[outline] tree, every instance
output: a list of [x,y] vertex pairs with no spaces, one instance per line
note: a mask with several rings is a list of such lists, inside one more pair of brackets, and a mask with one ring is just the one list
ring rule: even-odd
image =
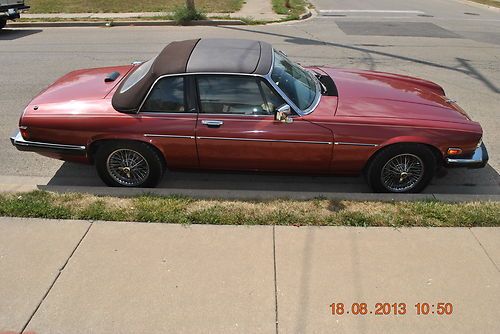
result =
[[188,10],[188,11],[193,12],[195,12],[195,1],[193,0],[186,0],[186,6]]

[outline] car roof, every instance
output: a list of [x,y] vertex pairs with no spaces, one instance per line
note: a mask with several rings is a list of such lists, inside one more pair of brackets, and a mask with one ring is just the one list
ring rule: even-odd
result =
[[122,80],[112,98],[112,104],[115,109],[124,112],[136,112],[151,86],[162,76],[187,73],[222,73],[267,75],[271,70],[273,58],[273,50],[271,45],[261,41],[238,39],[217,39],[207,38],[172,42],[165,47],[152,62],[150,66],[139,80],[126,89],[122,90],[127,81],[128,77]]
[[231,73],[254,74],[264,75],[269,73],[272,63],[272,48],[270,44],[261,41],[238,39],[220,39],[208,38],[206,39],[190,40],[175,42],[171,43],[164,48],[157,57],[152,67],[152,71],[159,76],[163,75],[181,73],[195,73],[212,72]]

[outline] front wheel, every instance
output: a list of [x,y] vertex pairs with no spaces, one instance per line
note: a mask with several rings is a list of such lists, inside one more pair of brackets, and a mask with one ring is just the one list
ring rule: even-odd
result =
[[432,151],[427,147],[423,145],[413,144],[399,144],[387,148],[377,154],[369,166],[366,172],[367,181],[375,192],[404,193],[417,193],[423,190],[429,183],[434,175],[436,167],[436,160]]
[[102,145],[98,150],[95,157],[97,171],[103,182],[110,186],[117,187],[155,187],[160,181],[163,175],[164,171],[162,160],[158,153],[150,146],[144,143],[134,142],[113,142]]

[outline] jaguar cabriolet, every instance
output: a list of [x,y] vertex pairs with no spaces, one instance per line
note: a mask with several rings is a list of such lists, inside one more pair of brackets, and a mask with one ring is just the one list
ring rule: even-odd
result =
[[167,170],[180,169],[228,170],[353,175],[363,173],[374,191],[399,193],[420,192],[430,182],[438,168],[449,167],[482,168],[489,159],[482,138],[482,127],[475,122],[452,100],[446,97],[442,87],[429,81],[401,75],[369,71],[323,67],[302,67],[267,43],[259,41],[219,39],[197,39],[170,43],[155,57],[149,61],[122,66],[78,70],[63,76],[43,91],[28,104],[20,119],[18,132],[10,140],[20,151],[34,151],[43,155],[68,161],[95,164],[100,177],[108,186],[151,187],[157,185]]

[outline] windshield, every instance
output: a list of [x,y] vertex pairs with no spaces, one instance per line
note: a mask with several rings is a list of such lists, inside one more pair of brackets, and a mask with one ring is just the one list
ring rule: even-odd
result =
[[128,90],[144,77],[149,71],[155,59],[156,58],[153,58],[148,61],[143,63],[137,67],[135,71],[130,74],[124,83],[120,91],[120,93],[124,93]]
[[278,52],[274,51],[274,66],[271,75],[272,80],[273,80],[296,106],[302,110],[306,110],[311,107],[316,98],[317,90],[317,84],[314,78],[305,70],[303,68],[287,59],[284,55]]

